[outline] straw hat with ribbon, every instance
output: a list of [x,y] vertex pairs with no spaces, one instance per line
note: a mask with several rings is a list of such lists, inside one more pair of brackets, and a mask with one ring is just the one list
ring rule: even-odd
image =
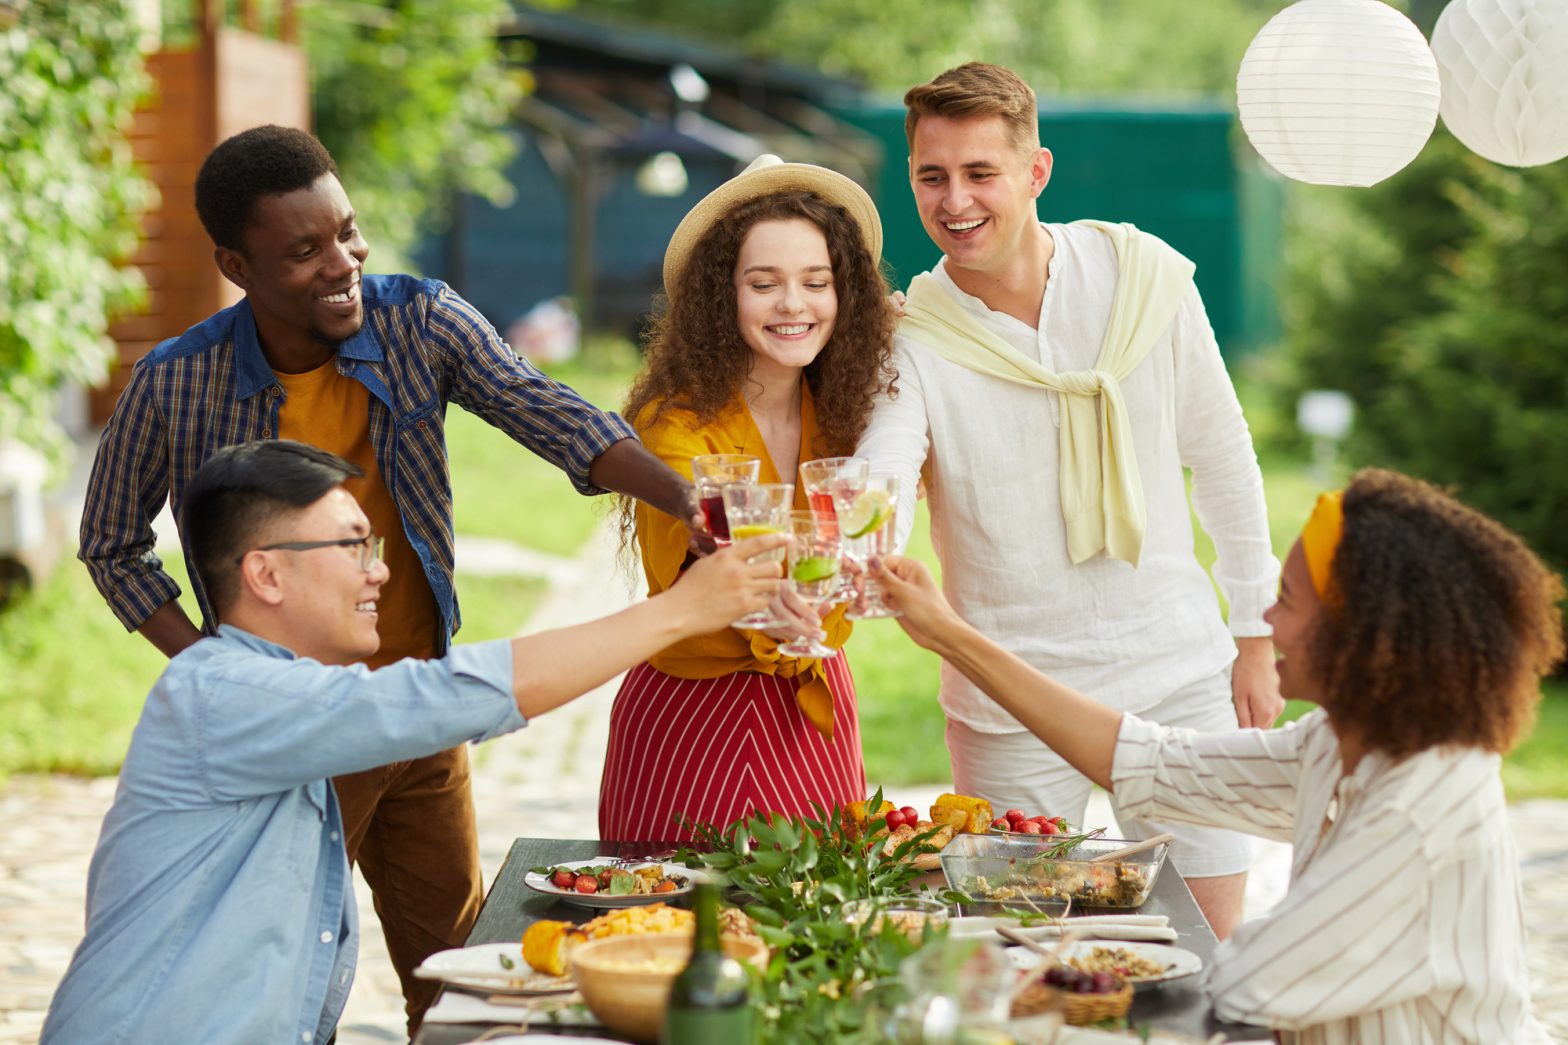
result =
[[686,214],[671,237],[664,259],[663,280],[666,294],[671,295],[697,243],[714,224],[739,205],[765,196],[792,191],[808,191],[845,210],[858,227],[874,263],[880,262],[882,230],[877,210],[869,195],[851,179],[826,168],[808,164],[783,162],[778,156],[765,154],[758,157],[739,174],[712,191]]

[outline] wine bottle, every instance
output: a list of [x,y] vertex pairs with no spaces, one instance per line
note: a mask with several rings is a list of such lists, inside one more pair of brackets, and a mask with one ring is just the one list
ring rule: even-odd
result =
[[750,1003],[750,981],[739,961],[722,953],[719,930],[717,886],[703,882],[694,887],[695,938],[691,962],[674,978],[660,1041],[664,1045],[751,1045],[755,1040],[755,1012]]

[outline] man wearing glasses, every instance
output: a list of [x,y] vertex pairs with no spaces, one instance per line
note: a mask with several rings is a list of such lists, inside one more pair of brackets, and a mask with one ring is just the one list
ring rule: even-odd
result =
[[[314,137],[302,131],[268,125],[229,138],[209,155],[196,180],[196,203],[221,273],[244,292],[245,299],[156,348],[137,365],[98,446],[82,522],[80,555],[117,618],[172,657],[202,636],[176,600],[180,589],[156,557],[152,524],[167,497],[179,518],[185,490],[198,467],[219,447],[249,440],[289,438],[331,450],[362,472],[345,483],[385,543],[391,577],[380,594],[380,646],[364,662],[374,669],[407,657],[437,658],[461,624],[453,584],[453,522],[443,422],[449,402],[466,408],[562,469],[581,493],[624,492],[687,520],[696,513],[690,484],[645,450],[621,417],[601,411],[515,356],[480,313],[442,284],[407,277],[363,275],[368,249],[331,157]],[[364,770],[336,780],[350,859],[358,862],[373,892],[392,962],[401,980],[412,1033],[434,995],[434,985],[411,977],[423,957],[464,941],[480,906],[482,885],[466,751],[455,749]],[[211,596],[194,568],[189,571],[206,632],[216,630]]]
[[706,633],[765,605],[779,578],[779,566],[746,558],[782,546],[783,535],[755,539],[699,561],[670,590],[602,620],[513,639],[452,647],[442,659],[407,659],[375,672],[362,666],[379,649],[378,616],[390,573],[368,517],[345,488],[358,469],[335,455],[292,441],[266,440],[218,449],[186,486],[182,524],[186,552],[216,614],[218,630],[173,658],[145,701],[89,870],[85,935],[50,1006],[43,1042],[327,1043],[352,985],[359,936],[339,804],[326,779],[510,732],[683,638]]

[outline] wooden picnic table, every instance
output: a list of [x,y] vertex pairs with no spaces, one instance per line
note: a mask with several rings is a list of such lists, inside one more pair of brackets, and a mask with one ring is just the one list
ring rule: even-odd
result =
[[[467,945],[517,941],[531,922],[544,919],[584,922],[599,913],[563,903],[527,888],[523,878],[532,867],[599,858],[632,858],[671,848],[673,844],[569,839],[520,838],[515,841],[488,894]],[[1204,1039],[1218,1033],[1232,1040],[1266,1037],[1259,1027],[1216,1021],[1195,976],[1138,992],[1128,1018],[1134,1023]],[[1158,878],[1148,901],[1139,910],[1139,914],[1165,915],[1178,934],[1177,945],[1192,952],[1208,963],[1217,941],[1180,875],[1168,863]],[[415,1037],[412,1045],[460,1045],[474,1040],[493,1025],[426,1023]],[[566,1028],[534,1023],[528,1033],[617,1037],[605,1028]]]

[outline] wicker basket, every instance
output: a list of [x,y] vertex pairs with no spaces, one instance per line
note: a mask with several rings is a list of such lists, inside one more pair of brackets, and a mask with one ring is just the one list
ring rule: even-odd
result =
[[1078,993],[1061,991],[1037,979],[1014,998],[1011,1015],[1018,1018],[1059,1010],[1068,1024],[1085,1025],[1124,1016],[1129,1011],[1134,997],[1133,985],[1124,979],[1120,981],[1120,989],[1111,993]]

